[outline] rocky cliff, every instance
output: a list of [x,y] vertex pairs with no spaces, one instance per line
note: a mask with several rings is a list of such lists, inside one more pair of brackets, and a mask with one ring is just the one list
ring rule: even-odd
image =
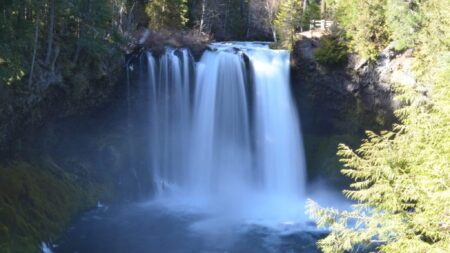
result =
[[412,72],[412,59],[410,51],[399,53],[388,47],[382,52],[377,62],[368,62],[360,59],[354,55],[350,55],[347,62],[338,66],[323,66],[314,59],[313,52],[320,44],[320,36],[314,37],[304,37],[297,43],[293,53],[292,88],[299,107],[305,139],[305,147],[308,163],[309,176],[313,178],[324,177],[329,179],[337,185],[345,185],[345,181],[339,173],[341,167],[335,154],[339,143],[345,143],[356,147],[364,136],[366,130],[378,131],[390,128],[395,121],[394,110],[401,106],[395,99],[395,84],[400,83],[412,85],[415,83]]

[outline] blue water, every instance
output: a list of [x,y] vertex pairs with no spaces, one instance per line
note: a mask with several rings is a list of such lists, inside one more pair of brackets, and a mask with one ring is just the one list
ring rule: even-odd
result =
[[172,212],[163,207],[149,204],[115,207],[103,207],[85,214],[66,232],[61,241],[54,245],[53,252],[58,253],[204,253],[289,253],[304,252],[313,253],[318,251],[315,245],[316,241],[323,237],[326,233],[295,224],[280,224],[276,227],[266,227],[261,225],[224,223],[223,221],[210,220],[207,214],[194,214],[187,212]]
[[267,253],[317,252],[316,242],[326,234],[316,229],[304,215],[303,205],[306,195],[306,173],[300,124],[290,90],[289,65],[289,52],[281,50],[270,50],[267,44],[253,43],[221,43],[211,45],[214,50],[206,51],[198,62],[194,62],[187,49],[167,49],[163,55],[156,57],[149,51],[141,55],[139,68],[130,68],[130,72],[138,71],[138,83],[130,83],[129,88],[138,89],[146,99],[134,102],[143,104],[136,113],[145,119],[128,125],[142,125],[148,134],[140,137],[148,139],[148,146],[130,140],[130,150],[146,150],[145,157],[132,156],[136,160],[148,159],[156,194],[153,202],[108,208],[103,206],[82,216],[51,250],[57,253]]

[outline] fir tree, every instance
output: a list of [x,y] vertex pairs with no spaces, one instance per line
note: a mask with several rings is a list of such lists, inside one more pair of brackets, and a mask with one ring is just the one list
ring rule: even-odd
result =
[[[357,202],[352,211],[339,212],[338,210],[320,207],[313,201],[308,201],[308,213],[317,220],[317,225],[330,228],[332,232],[317,244],[325,252],[345,252],[363,249],[375,249],[381,252],[447,252],[450,248],[450,93],[449,85],[450,71],[450,5],[441,0],[430,0],[422,3],[417,12],[422,16],[417,36],[415,61],[417,68],[417,86],[408,86],[397,84],[398,98],[406,105],[396,112],[401,123],[394,126],[393,130],[379,133],[367,132],[367,140],[355,151],[344,145],[340,145],[338,153],[344,165],[342,173],[355,181],[344,194]],[[396,33],[391,37],[396,38]]]
[[301,2],[296,0],[288,0],[282,1],[279,5],[277,15],[275,19],[275,27],[277,31],[277,34],[279,38],[280,45],[284,48],[290,49],[291,50],[294,44],[295,38],[295,33],[300,26],[301,14]]
[[331,5],[333,9],[334,17],[337,22],[346,32],[348,39],[350,48],[363,58],[370,60],[375,60],[382,49],[384,49],[389,42],[390,35],[386,19],[387,0],[369,0],[365,1],[353,0],[334,0]]
[[417,39],[417,32],[419,28],[420,16],[418,12],[418,6],[416,0],[407,1],[399,0],[387,0],[386,17],[386,21],[388,29],[392,37],[393,43],[395,49],[400,50],[413,47]]
[[149,24],[151,28],[156,29],[182,29],[188,21],[188,9],[187,0],[153,0],[148,3],[146,7],[146,12],[148,15],[150,20]]
[[[81,73],[84,66],[78,66],[79,61],[92,62],[98,66],[112,44],[121,41],[122,23],[126,18],[127,12],[134,1],[120,0],[78,0],[60,1],[48,0],[44,1],[32,0],[20,0],[16,1],[1,1],[0,6],[2,13],[0,24],[0,85],[5,84],[22,83],[26,79],[29,86],[38,79],[42,81],[59,79],[48,77],[55,76],[59,70],[70,76],[73,67],[80,67],[76,73]],[[48,76],[43,78],[39,78],[39,74]]]

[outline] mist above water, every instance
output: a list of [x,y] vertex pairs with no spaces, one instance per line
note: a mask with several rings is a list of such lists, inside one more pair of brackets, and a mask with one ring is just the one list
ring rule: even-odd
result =
[[[305,164],[302,138],[299,121],[290,90],[289,63],[289,52],[282,50],[272,50],[264,43],[214,43],[196,62],[187,49],[167,49],[162,55],[154,55],[149,51],[145,52],[134,62],[128,66],[128,120],[130,159],[130,170],[134,172],[140,188],[145,189],[145,183],[152,185],[154,196],[149,202],[108,207],[99,203],[98,209],[84,214],[57,244],[50,244],[53,251],[61,253],[80,252],[152,252],[195,253],[200,252],[219,253],[228,252],[241,253],[318,252],[315,243],[325,236],[327,232],[316,228],[304,215],[305,187]],[[321,189],[307,192],[321,203],[333,201],[338,197],[327,193],[326,184],[312,185],[312,189]],[[139,180],[143,169],[148,172],[149,177]],[[42,250],[51,250],[47,244],[43,244]]]

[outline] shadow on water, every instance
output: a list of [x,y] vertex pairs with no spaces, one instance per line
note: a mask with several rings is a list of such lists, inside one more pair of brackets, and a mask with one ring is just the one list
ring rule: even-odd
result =
[[86,252],[93,253],[117,252],[150,253],[154,252],[175,253],[276,253],[306,252],[311,253],[318,252],[315,243],[326,235],[325,232],[316,230],[312,227],[302,227],[298,224],[283,224],[275,228],[271,228],[249,224],[237,224],[229,223],[225,220],[219,220],[205,215],[169,211],[163,207],[151,204],[110,207],[101,207],[82,216],[67,232],[59,243],[51,250],[56,253],[82,253]]
[[139,171],[138,167],[150,172],[155,192],[153,201],[145,204],[132,204],[110,208],[100,205],[98,209],[83,215],[52,250],[57,253],[112,253],[117,252],[146,253],[311,253],[318,252],[315,242],[327,235],[325,231],[318,230],[305,218],[303,204],[307,194],[328,202],[338,199],[325,193],[326,184],[312,187],[320,190],[313,194],[306,189],[306,170],[300,123],[292,97],[289,82],[289,52],[281,50],[270,50],[267,44],[244,43],[221,43],[210,45],[215,49],[205,52],[199,62],[195,62],[186,49],[167,49],[163,55],[157,57],[149,51],[141,55],[138,63],[129,66],[127,71],[136,76],[127,85],[127,89],[136,88],[137,96],[128,96],[128,123],[130,159],[129,169]]

